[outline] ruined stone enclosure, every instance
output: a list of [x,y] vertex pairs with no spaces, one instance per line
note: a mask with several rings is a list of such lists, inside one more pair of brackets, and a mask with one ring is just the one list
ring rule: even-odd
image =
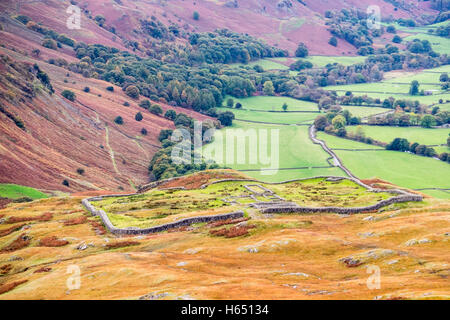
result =
[[325,212],[343,214],[350,214],[377,210],[385,206],[395,203],[422,200],[421,196],[397,189],[383,190],[372,188],[353,178],[331,177],[317,177],[306,179],[269,184],[251,180],[222,180],[209,183],[198,189],[188,190],[181,188],[160,189],[156,187],[143,193],[124,195],[101,196],[83,200],[84,206],[94,215],[99,216],[108,230],[115,234],[147,234],[199,223],[239,218],[251,211],[263,213],[308,213]]

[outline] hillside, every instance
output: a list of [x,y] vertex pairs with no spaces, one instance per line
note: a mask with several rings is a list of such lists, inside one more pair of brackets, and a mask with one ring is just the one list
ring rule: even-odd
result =
[[[202,223],[154,234],[118,238],[105,230],[98,217],[91,216],[81,204],[82,197],[55,197],[24,204],[14,204],[0,211],[0,299],[199,299],[448,299],[449,224],[448,215],[450,208],[448,202],[427,197],[421,202],[394,204],[374,212],[351,215],[339,215],[326,213],[302,214],[263,214],[253,208],[246,208],[246,218],[210,223]],[[162,192],[167,192],[170,206],[203,208],[204,201],[195,201],[206,192],[198,189],[201,184],[225,178],[249,179],[240,173],[228,170],[198,174],[166,183],[159,188],[129,199],[137,205],[146,204],[139,197],[156,197]],[[317,201],[313,190],[320,190],[325,182],[315,179],[296,186],[308,195],[308,201]],[[75,270],[79,271],[81,287],[71,289],[66,287],[68,272],[74,274]],[[347,187],[331,181],[328,184],[329,201]],[[234,185],[214,184],[210,196],[235,190]],[[380,271],[379,288],[371,278],[375,269]],[[350,196],[362,201],[366,194],[358,192]],[[177,193],[162,188],[186,187]],[[122,210],[129,205],[121,201],[118,210]],[[283,186],[268,186],[279,192]],[[190,195],[188,204],[183,199],[184,194]],[[108,201],[109,210],[114,209],[114,204]],[[287,186],[284,192],[296,192]],[[381,181],[366,181],[380,185]],[[139,211],[134,210],[132,215],[139,215]]]

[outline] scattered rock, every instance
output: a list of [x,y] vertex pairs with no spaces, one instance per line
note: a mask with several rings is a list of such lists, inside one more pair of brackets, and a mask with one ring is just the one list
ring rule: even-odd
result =
[[288,276],[299,276],[307,278],[311,276],[310,275],[305,273],[299,272],[295,272],[297,273],[288,273],[283,275]]
[[395,260],[391,260],[386,263],[386,264],[391,265],[395,264],[399,262],[399,260],[393,259]]
[[87,249],[89,247],[84,243],[79,244],[76,248],[78,250],[82,251]]
[[373,221],[376,219],[372,216],[369,216],[362,219],[364,221]]
[[170,294],[166,292],[162,293],[158,293],[154,292],[142,296],[137,299],[142,300],[158,300],[165,297],[169,295]]
[[23,258],[18,256],[12,256],[7,260],[11,262],[12,261],[19,261],[23,260]]
[[367,232],[363,233],[359,233],[358,235],[363,238],[365,238],[372,237],[376,235],[374,232]]
[[178,265],[176,266],[180,267],[188,265],[187,264],[187,262],[180,262],[176,264]]

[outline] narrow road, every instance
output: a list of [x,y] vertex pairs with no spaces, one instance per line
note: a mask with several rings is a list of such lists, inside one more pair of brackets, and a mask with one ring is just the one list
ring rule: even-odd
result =
[[309,136],[313,143],[315,144],[319,144],[323,149],[326,152],[331,156],[335,165],[335,166],[340,168],[350,177],[359,181],[360,181],[357,177],[352,174],[351,171],[344,166],[341,161],[335,153],[327,146],[325,142],[321,140],[316,137],[316,129],[314,125],[314,124],[309,127]]

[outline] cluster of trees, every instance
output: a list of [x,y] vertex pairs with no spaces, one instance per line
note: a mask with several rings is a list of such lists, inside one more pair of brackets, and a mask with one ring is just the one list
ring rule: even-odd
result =
[[415,142],[411,144],[407,139],[403,138],[395,138],[393,141],[386,145],[386,150],[391,150],[403,152],[410,152],[419,155],[429,157],[437,157],[441,160],[450,163],[450,158],[448,154],[444,152],[439,155],[436,152],[434,148]]
[[180,36],[180,30],[178,26],[174,24],[172,24],[168,27],[158,20],[155,16],[151,16],[150,20],[141,20],[140,23],[141,32],[148,35],[152,38],[167,41],[174,41],[176,37]]
[[448,25],[442,26],[437,27],[439,28],[434,29],[430,29],[429,28],[428,33],[436,35],[441,37],[450,38],[450,23],[446,24]]
[[225,64],[234,63],[247,63],[253,60],[269,57],[284,57],[288,56],[288,52],[268,45],[248,35],[233,32],[227,29],[221,29],[214,32],[192,33],[189,38],[189,43],[193,46],[189,53],[189,60],[197,63],[201,63],[205,62],[210,64],[215,63],[221,63]]
[[33,21],[30,17],[23,15],[15,16],[15,19],[26,25],[27,28],[43,35],[47,38],[44,39],[43,46],[48,48],[55,49],[58,47],[61,47],[61,44],[65,44],[71,47],[75,47],[76,41],[63,34],[60,34],[53,30],[45,27],[40,24]]
[[342,137],[347,137],[346,125],[356,125],[361,123],[361,119],[353,116],[348,110],[331,110],[324,115],[320,115],[315,118],[314,124],[317,130],[322,131]]
[[[172,141],[173,130],[169,129],[162,129],[158,138],[163,148],[156,152],[149,164],[149,173],[157,180],[170,178],[208,169],[216,169],[220,167],[212,161],[206,162],[202,159],[201,164],[194,163],[195,155],[195,151],[193,147],[193,143],[185,146],[185,152],[190,154],[190,159],[185,159],[179,163],[175,163],[181,161],[173,161],[181,159],[174,159],[173,154],[174,148],[177,143]],[[179,113],[174,120],[174,123],[177,128],[188,130],[193,138],[194,119],[182,113]],[[202,127],[202,142],[204,137],[203,134],[209,129],[217,126],[219,124],[209,121],[204,121]]]
[[349,9],[343,9],[339,11],[327,11],[324,16],[329,19],[326,23],[331,34],[334,36],[345,40],[357,48],[367,47],[371,47],[373,41],[373,37],[379,37],[384,31],[384,29],[378,29],[370,30],[367,26],[367,13],[359,10]]
[[403,112],[397,112],[384,115],[373,116],[369,117],[369,124],[374,125],[397,126],[407,127],[408,126],[421,126],[425,128],[430,128],[434,126],[444,125],[450,123],[450,112],[446,111],[438,111],[434,114],[410,114]]

